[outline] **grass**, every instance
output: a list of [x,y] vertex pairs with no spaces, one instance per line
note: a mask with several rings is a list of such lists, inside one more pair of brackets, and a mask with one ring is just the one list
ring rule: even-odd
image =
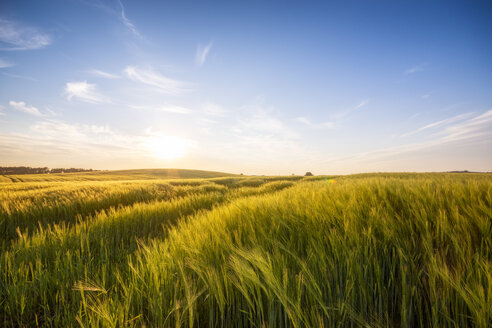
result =
[[168,179],[209,178],[235,176],[234,174],[220,172],[196,170],[176,169],[141,169],[137,170],[119,170],[103,171],[83,172],[67,173],[45,174],[6,175],[0,176],[0,182],[39,182],[48,181],[52,182],[69,181],[105,181],[128,180]]
[[0,325],[6,326],[203,327],[489,327],[492,323],[492,176],[487,174],[374,174],[334,177],[213,177],[209,179],[70,182],[27,182],[2,184],[0,195],[3,208],[1,228],[7,232],[1,244],[0,269]]

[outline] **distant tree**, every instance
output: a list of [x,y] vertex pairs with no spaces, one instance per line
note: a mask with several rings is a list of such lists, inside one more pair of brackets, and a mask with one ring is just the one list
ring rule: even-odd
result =
[[313,174],[312,173],[308,171],[309,172],[306,172],[304,176],[313,176]]
[[0,167],[0,174],[4,175],[13,174],[18,174],[16,175],[25,174],[41,174],[56,173],[89,172],[93,171],[92,169],[72,168],[58,168],[50,169],[47,167],[34,168],[30,167],[18,166],[20,167]]

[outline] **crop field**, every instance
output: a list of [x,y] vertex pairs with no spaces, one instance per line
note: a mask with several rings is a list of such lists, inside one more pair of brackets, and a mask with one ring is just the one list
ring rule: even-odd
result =
[[50,181],[54,182],[71,181],[109,181],[132,180],[145,180],[191,178],[212,178],[217,177],[236,176],[233,174],[219,172],[195,170],[175,169],[141,169],[137,170],[122,170],[100,171],[74,173],[36,174],[14,175],[0,175],[0,183],[5,182],[45,182]]
[[367,327],[490,327],[492,323],[492,175],[439,173],[413,174],[364,174],[344,176],[321,176],[249,177],[202,171],[168,170],[127,171],[8,176],[0,180],[0,326],[13,327]]

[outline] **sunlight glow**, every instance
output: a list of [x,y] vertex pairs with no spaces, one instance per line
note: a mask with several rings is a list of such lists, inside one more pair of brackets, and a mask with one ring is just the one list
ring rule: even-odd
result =
[[174,159],[179,158],[184,156],[188,147],[188,142],[185,140],[178,137],[172,136],[154,136],[149,139],[146,145],[148,150],[152,153],[154,157],[161,159]]

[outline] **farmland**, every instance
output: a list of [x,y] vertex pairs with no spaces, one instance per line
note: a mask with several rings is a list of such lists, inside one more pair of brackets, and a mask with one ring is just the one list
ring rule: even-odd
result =
[[492,323],[492,175],[475,173],[375,174],[303,177],[297,176],[251,177],[192,170],[134,170],[63,174],[8,176],[0,180],[0,326],[117,327],[360,327],[489,327]]

